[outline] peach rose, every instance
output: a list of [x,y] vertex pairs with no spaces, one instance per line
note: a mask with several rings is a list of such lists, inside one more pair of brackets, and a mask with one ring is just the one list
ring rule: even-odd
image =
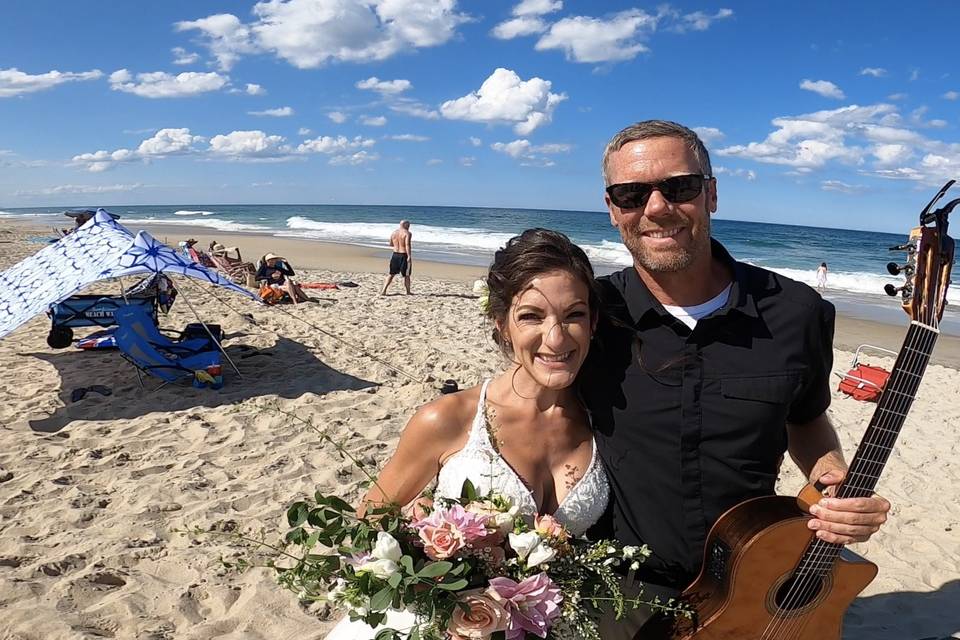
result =
[[535,518],[535,529],[541,536],[554,539],[564,543],[570,538],[569,533],[564,526],[557,521],[556,518],[548,514],[540,515]]
[[444,522],[437,526],[423,526],[419,531],[419,536],[424,545],[424,550],[427,556],[434,560],[441,560],[450,558],[466,545],[462,534],[456,526],[448,522]]
[[486,640],[495,632],[507,630],[509,626],[510,616],[507,610],[500,604],[490,597],[484,594],[482,590],[477,590],[462,593],[459,598],[460,603],[467,605],[470,613],[465,612],[460,606],[456,606],[447,629],[450,640]]

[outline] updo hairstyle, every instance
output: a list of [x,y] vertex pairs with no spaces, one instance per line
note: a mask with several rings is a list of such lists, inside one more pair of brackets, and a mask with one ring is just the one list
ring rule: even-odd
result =
[[592,319],[596,317],[599,309],[599,296],[592,267],[586,253],[563,233],[541,228],[531,228],[512,238],[496,252],[487,276],[488,296],[486,315],[493,323],[492,338],[506,357],[512,357],[512,348],[497,326],[506,326],[508,313],[515,297],[527,288],[535,277],[554,271],[566,271],[586,284],[589,294],[588,302]]

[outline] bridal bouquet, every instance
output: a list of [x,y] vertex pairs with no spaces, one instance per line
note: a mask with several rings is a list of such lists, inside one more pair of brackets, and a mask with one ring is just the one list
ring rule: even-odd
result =
[[[372,509],[360,518],[351,506],[339,498],[318,493],[312,502],[296,502],[286,512],[290,529],[285,541],[304,550],[302,555],[284,554],[295,563],[287,567],[275,562],[280,582],[306,600],[326,599],[371,626],[384,625],[376,640],[432,640],[566,638],[598,638],[596,622],[602,613],[613,610],[618,615],[641,602],[623,597],[614,567],[623,564],[635,569],[649,553],[648,548],[623,546],[611,541],[590,542],[573,538],[559,522],[547,514],[529,521],[519,515],[517,508],[500,495],[479,496],[468,480],[458,501],[438,499],[420,518],[404,514],[395,506]],[[401,610],[414,614],[416,622],[401,629],[390,629],[388,612]],[[652,605],[674,613],[681,611],[670,602]]]

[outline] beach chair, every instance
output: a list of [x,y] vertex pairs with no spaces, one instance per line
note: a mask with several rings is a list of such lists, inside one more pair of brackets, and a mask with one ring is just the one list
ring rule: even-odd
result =
[[140,307],[128,306],[117,311],[115,315],[118,325],[126,326],[140,338],[155,348],[180,356],[190,355],[204,351],[215,350],[219,348],[219,344],[222,339],[222,332],[219,325],[205,325],[210,331],[209,335],[200,324],[191,324],[182,332],[170,331],[178,335],[178,339],[173,339],[163,334],[156,324]]
[[248,262],[240,262],[232,261],[225,256],[212,254],[209,257],[212,262],[214,267],[233,281],[234,283],[247,286],[254,286],[256,283],[254,277],[256,270],[253,264]]
[[833,372],[841,379],[837,389],[859,401],[875,402],[879,400],[886,382],[890,375],[890,371],[878,366],[861,363],[862,353],[868,350],[896,358],[897,352],[873,345],[863,344],[857,347],[850,369],[845,372]]
[[188,380],[196,387],[220,388],[222,384],[221,354],[219,350],[188,351],[161,349],[136,330],[137,324],[126,309],[117,314],[118,326],[114,334],[117,346],[122,356],[136,367],[138,373],[142,372],[165,381],[158,388],[179,380]]
[[193,261],[204,266],[211,267],[215,266],[212,261],[210,256],[203,251],[199,251],[189,246],[188,251],[190,256]]
[[109,296],[82,294],[72,296],[50,307],[48,314],[51,319],[51,328],[47,338],[48,345],[52,348],[64,348],[70,345],[74,337],[73,328],[94,326],[102,329],[115,325],[115,314],[118,309],[126,307],[135,307],[142,311],[143,316],[149,319],[156,326],[158,307],[157,297],[133,297]]

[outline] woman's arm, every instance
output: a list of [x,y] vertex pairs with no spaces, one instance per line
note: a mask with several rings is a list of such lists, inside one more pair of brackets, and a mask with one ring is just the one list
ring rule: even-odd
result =
[[454,395],[448,395],[440,398],[420,408],[407,424],[402,433],[396,451],[381,471],[375,485],[371,487],[358,511],[362,514],[368,507],[391,503],[404,506],[418,496],[422,491],[438,474],[443,460],[451,454],[463,448],[469,434],[469,416],[464,416],[464,401]]

